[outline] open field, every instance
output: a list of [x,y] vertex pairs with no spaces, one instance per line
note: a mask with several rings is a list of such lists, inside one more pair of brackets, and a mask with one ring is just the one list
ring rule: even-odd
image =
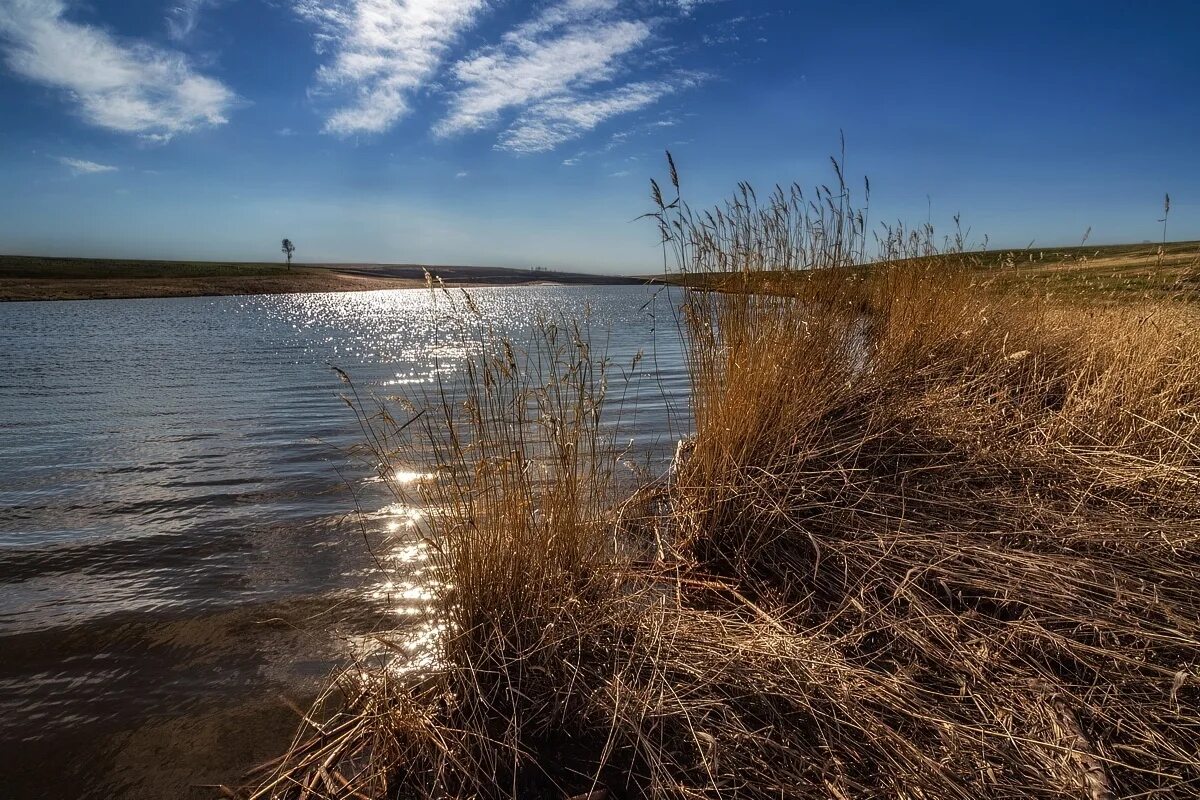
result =
[[[1123,245],[998,251],[979,251],[918,257],[914,260],[971,268],[974,280],[982,286],[1077,302],[1126,303],[1133,301],[1159,299],[1200,300],[1200,242],[1169,242],[1161,250],[1158,244]],[[818,277],[810,271],[769,271],[752,268],[754,289],[768,291],[789,291],[786,285]],[[717,288],[742,284],[744,278],[723,271],[679,275],[674,279],[681,283]],[[843,270],[864,274],[871,267],[843,266]]]
[[486,285],[512,285],[538,283],[621,283],[634,281],[615,277],[559,272],[461,266],[347,264],[295,265],[290,269],[281,264],[254,263],[146,261],[0,256],[0,301],[94,299],[349,291],[424,287],[426,270],[453,286]]
[[426,645],[380,633],[390,658],[354,663],[308,716],[291,750],[253,776],[253,797],[574,798],[1041,798],[1196,797],[1200,785],[1200,328],[1196,306],[1153,295],[1097,305],[1090,290],[1060,296],[979,278],[991,268],[959,253],[930,258],[924,241],[899,232],[886,257],[868,270],[852,269],[866,234],[846,191],[773,196],[761,209],[748,191],[701,218],[653,187],[665,246],[684,278],[730,291],[687,293],[680,309],[692,382],[693,427],[665,474],[624,477],[618,433],[600,422],[625,369],[592,352],[579,327],[551,320],[528,345],[490,338],[464,344],[466,404],[422,395],[380,405],[351,393],[381,469],[432,450],[438,470],[420,481],[394,483],[395,499],[439,510],[422,523],[434,578]]
[[1151,244],[1039,249],[969,254],[979,260],[979,268],[989,274],[999,286],[1024,289],[1038,293],[1120,301],[1183,296],[1188,299],[1200,299],[1200,242],[1169,242],[1164,246]]

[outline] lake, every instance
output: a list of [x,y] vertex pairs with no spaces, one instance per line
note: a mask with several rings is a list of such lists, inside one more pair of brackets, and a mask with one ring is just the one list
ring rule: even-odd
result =
[[[0,347],[6,366],[0,378],[0,773],[4,797],[135,798],[213,796],[203,785],[237,781],[245,769],[282,752],[298,723],[282,697],[304,706],[359,635],[421,617],[420,566],[414,562],[408,586],[382,590],[363,539],[396,532],[391,499],[368,464],[349,455],[363,434],[339,394],[346,389],[330,366],[346,369],[361,393],[383,395],[419,391],[439,374],[452,385],[465,353],[444,343],[445,301],[421,289],[358,293],[18,303],[0,304]],[[538,318],[589,317],[594,348],[627,365],[640,349],[647,355],[625,391],[621,434],[636,456],[659,461],[673,449],[686,402],[687,379],[670,297],[653,287],[542,287],[472,289],[483,322],[520,341]],[[434,465],[402,465],[419,473]]]

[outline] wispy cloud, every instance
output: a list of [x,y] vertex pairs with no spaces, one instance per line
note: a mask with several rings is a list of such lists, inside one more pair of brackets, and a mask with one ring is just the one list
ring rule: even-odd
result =
[[685,15],[689,15],[698,6],[721,1],[719,0],[669,0]]
[[164,141],[180,133],[225,123],[237,96],[218,80],[197,74],[182,54],[137,41],[125,42],[96,27],[74,23],[63,18],[66,10],[63,0],[0,0],[0,41],[8,67],[23,78],[63,91],[78,107],[79,113],[91,124],[119,132],[138,134],[151,141]]
[[118,171],[117,167],[87,160],[68,157],[58,157],[57,160],[77,175],[113,172]]
[[524,153],[548,151],[593,129],[610,118],[646,108],[687,83],[686,78],[675,81],[659,81],[630,84],[609,92],[588,98],[573,95],[558,97],[536,104],[520,115],[514,123],[500,135],[497,148]]
[[437,127],[440,133],[447,134],[483,128],[494,124],[502,111],[559,95],[572,88],[581,88],[613,77],[615,58],[634,48],[648,36],[650,28],[643,22],[619,21],[610,25],[572,31],[548,41],[526,43],[516,53],[488,52],[456,65],[454,75],[464,86],[453,98],[450,115]]
[[186,41],[195,30],[198,24],[201,12],[207,7],[216,5],[219,0],[177,0],[177,2],[168,9],[166,20],[168,35],[173,41]]
[[515,113],[496,143],[497,149],[526,153],[550,150],[589,131],[614,116],[638,111],[697,80],[695,75],[679,75],[622,83],[648,61],[656,64],[660,57],[643,51],[653,39],[652,21],[626,17],[615,0],[560,0],[504,35],[500,43],[478,51],[457,62],[450,71],[454,82],[447,115],[433,129],[440,137],[502,125],[505,115]]
[[470,28],[487,5],[486,0],[296,0],[295,7],[300,16],[316,24],[318,51],[332,54],[332,61],[319,68],[317,79],[322,91],[352,93],[353,99],[326,118],[325,131],[342,135],[385,132],[409,111],[411,95],[432,78],[460,33]]

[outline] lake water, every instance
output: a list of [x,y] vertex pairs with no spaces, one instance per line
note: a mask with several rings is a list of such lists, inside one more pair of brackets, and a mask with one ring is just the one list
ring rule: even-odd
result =
[[[424,289],[360,293],[0,304],[0,609],[0,797],[127,798],[213,796],[204,784],[235,782],[246,768],[279,754],[296,728],[296,719],[281,697],[303,704],[322,685],[354,635],[419,617],[420,591],[381,592],[358,524],[365,518],[371,536],[396,529],[388,498],[366,464],[347,455],[363,434],[338,394],[345,389],[329,365],[345,368],[363,393],[388,394],[418,389],[439,371],[451,382],[464,354],[438,343],[445,303]],[[622,434],[650,456],[673,448],[666,403],[684,407],[687,381],[669,297],[644,287],[514,287],[471,291],[484,320],[519,339],[537,318],[590,314],[593,344],[621,364],[643,349],[647,356],[626,395]],[[419,588],[420,570],[414,566],[410,585]]]

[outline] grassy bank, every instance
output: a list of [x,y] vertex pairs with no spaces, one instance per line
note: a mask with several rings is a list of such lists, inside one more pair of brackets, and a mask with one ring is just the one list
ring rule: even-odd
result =
[[682,443],[672,471],[629,486],[618,467],[617,431],[601,422],[621,370],[590,349],[585,330],[549,325],[525,348],[484,333],[470,343],[464,403],[443,392],[376,407],[354,399],[380,465],[433,451],[438,477],[392,485],[398,499],[434,508],[423,528],[435,576],[427,647],[415,661],[399,635],[392,643],[398,660],[352,667],[313,714],[289,753],[256,776],[259,797],[1047,798],[1192,797],[1200,786],[1200,387],[1200,328],[1194,306],[1155,296],[1122,305],[1079,302],[980,278],[981,264],[960,252],[931,257],[928,233],[888,230],[879,262],[869,271],[851,268],[865,253],[866,223],[844,187],[808,198],[793,188],[759,203],[747,186],[727,205],[700,215],[653,187],[664,244],[687,281],[722,281],[726,292],[689,292],[680,308],[692,379],[693,435]]
[[452,286],[517,285],[543,283],[632,283],[640,282],[616,277],[536,270],[519,270],[483,267],[356,264],[285,266],[281,264],[259,263],[151,261],[0,256],[0,301],[96,299],[351,291],[424,287],[426,270]]
[[1200,299],[1200,242],[1169,242],[1162,245],[1152,244],[1043,249],[1039,248],[1017,251],[970,254],[977,262],[978,268],[991,276],[1001,288],[1072,298],[1087,298],[1103,301],[1129,302],[1139,300]]
[[[951,259],[956,267],[970,269],[972,279],[983,289],[997,289],[1072,303],[1126,304],[1141,301],[1195,301],[1200,299],[1200,242],[1171,242],[1164,245],[1108,245],[1092,247],[1029,249],[1023,250],[954,252]],[[819,270],[754,270],[749,278],[738,271],[713,271],[675,275],[675,282],[699,288],[760,291],[787,293],[805,290],[792,287],[798,282],[827,279]],[[947,256],[915,256],[914,261],[946,262]],[[842,269],[863,273],[871,268],[854,265]]]

